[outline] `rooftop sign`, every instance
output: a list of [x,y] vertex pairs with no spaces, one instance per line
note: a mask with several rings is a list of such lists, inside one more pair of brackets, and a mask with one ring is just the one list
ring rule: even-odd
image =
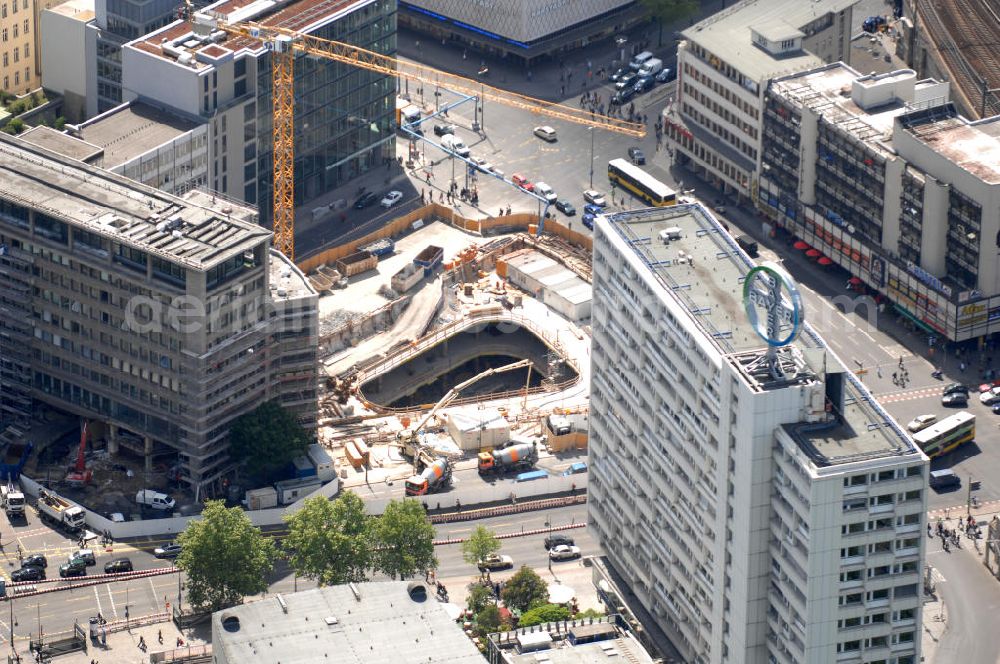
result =
[[755,267],[748,272],[744,281],[743,300],[747,316],[758,335],[772,347],[781,347],[792,343],[799,333],[804,322],[804,311],[800,294],[794,280],[777,264],[769,262]]

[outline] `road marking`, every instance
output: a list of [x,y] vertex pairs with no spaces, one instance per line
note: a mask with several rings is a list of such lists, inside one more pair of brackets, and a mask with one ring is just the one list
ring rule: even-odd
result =
[[940,388],[936,388],[932,387],[901,392],[894,392],[890,393],[876,394],[876,399],[881,403],[892,403],[927,398],[932,396],[936,396],[940,394]]
[[[148,579],[150,586],[153,599],[153,603],[154,607],[158,607],[159,605],[156,588],[153,582],[153,576]],[[178,572],[178,579],[180,579],[180,575]],[[163,597],[166,598],[166,593]]]
[[97,604],[98,613],[103,613],[99,594],[98,589],[99,586],[93,586],[94,593]]
[[111,590],[111,584],[105,584],[105,585],[111,606],[113,615],[116,619],[118,617],[117,610],[113,597]]

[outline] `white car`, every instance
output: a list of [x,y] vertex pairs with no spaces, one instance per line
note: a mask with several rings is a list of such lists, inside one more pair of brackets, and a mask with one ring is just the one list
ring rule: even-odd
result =
[[401,200],[403,196],[402,192],[394,190],[387,193],[381,201],[381,206],[387,208],[391,207]]
[[491,554],[479,562],[479,569],[483,571],[490,570],[490,571],[506,569],[513,569],[513,559],[508,555]]
[[558,197],[555,191],[547,184],[543,182],[535,182],[534,189],[535,193],[543,197],[550,203],[554,203]]
[[579,558],[581,554],[579,546],[571,545],[558,545],[549,550],[549,556],[551,560],[567,560]]
[[484,159],[480,157],[472,157],[471,161],[475,163],[478,168],[484,172],[489,173],[493,172],[493,166],[489,162]]
[[928,427],[937,421],[937,416],[933,414],[926,414],[916,417],[907,424],[907,429],[912,433],[918,432]]
[[1000,387],[995,387],[989,391],[981,393],[979,397],[982,404],[990,406],[996,403],[1000,403]]
[[595,190],[585,190],[583,193],[584,199],[589,203],[603,207],[607,205],[606,199],[603,194]]

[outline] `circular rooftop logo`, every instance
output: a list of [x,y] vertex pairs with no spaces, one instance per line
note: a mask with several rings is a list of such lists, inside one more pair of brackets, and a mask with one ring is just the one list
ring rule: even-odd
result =
[[773,348],[790,344],[798,335],[804,321],[804,311],[800,294],[794,281],[780,266],[769,262],[755,267],[749,271],[744,282],[743,295],[744,306],[748,317],[757,334]]

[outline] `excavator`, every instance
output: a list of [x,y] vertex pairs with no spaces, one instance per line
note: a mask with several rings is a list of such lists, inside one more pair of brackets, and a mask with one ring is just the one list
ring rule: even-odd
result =
[[81,431],[80,442],[77,457],[74,465],[72,469],[65,478],[65,482],[70,485],[79,487],[90,483],[92,479],[92,471],[86,468],[85,459],[85,450],[87,439],[87,434],[88,424],[85,420]]

